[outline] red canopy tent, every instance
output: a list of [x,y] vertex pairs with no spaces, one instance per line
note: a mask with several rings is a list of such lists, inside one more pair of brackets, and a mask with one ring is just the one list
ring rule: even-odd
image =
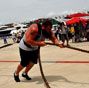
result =
[[79,24],[79,21],[86,22],[88,20],[86,19],[76,17],[72,18],[71,20],[67,21],[66,20],[66,25],[73,24],[75,24],[77,21]]
[[65,17],[65,19],[69,19],[75,17],[80,17],[89,16],[89,14],[85,13],[74,13],[76,14],[72,14]]

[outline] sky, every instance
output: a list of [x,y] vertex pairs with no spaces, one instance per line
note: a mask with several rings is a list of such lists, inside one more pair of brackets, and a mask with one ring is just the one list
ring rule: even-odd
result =
[[0,24],[16,23],[17,22],[29,21],[41,18],[48,17],[55,15],[55,16],[57,15],[68,14],[76,12],[80,12],[84,10],[89,10],[89,0],[0,0]]

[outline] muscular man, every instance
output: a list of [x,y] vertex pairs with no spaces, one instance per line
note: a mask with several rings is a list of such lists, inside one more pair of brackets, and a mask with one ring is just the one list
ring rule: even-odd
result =
[[52,26],[52,23],[49,21],[47,21],[41,24],[32,24],[28,29],[21,40],[19,45],[19,49],[20,53],[21,61],[16,70],[14,74],[14,78],[16,82],[20,82],[19,76],[19,72],[25,67],[25,69],[23,73],[22,72],[22,77],[26,78],[27,80],[31,80],[31,78],[27,75],[29,74],[27,74],[30,69],[35,65],[33,64],[37,64],[37,62],[39,51],[39,47],[46,46],[46,43],[44,42],[46,38],[49,38],[53,43],[58,45],[59,43],[59,47],[62,48],[63,46],[62,41],[60,44],[59,40],[57,40],[55,36],[51,30]]

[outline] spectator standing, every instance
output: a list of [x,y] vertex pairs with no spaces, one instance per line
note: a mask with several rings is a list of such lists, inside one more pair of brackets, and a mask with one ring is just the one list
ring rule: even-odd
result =
[[71,24],[71,28],[70,28],[72,36],[72,42],[75,42],[75,31],[74,26],[75,25]]
[[75,33],[75,42],[79,42],[79,29],[77,21],[74,25]]
[[3,36],[4,44],[7,44],[7,37],[5,35]]
[[67,41],[67,46],[69,46],[68,42],[69,44],[68,32],[68,31],[63,22],[60,24],[60,25],[58,33],[59,33],[59,37],[61,41],[62,40],[64,46],[65,40]]
[[56,39],[57,38],[57,34],[58,34],[57,31],[58,33],[58,29],[57,26],[54,26],[52,30],[55,35]]
[[86,26],[86,37],[89,42],[89,21],[87,21]]
[[12,33],[12,39],[15,44],[16,41],[16,34],[14,33]]
[[79,21],[79,41],[83,41],[84,33],[84,26],[82,22],[83,21]]

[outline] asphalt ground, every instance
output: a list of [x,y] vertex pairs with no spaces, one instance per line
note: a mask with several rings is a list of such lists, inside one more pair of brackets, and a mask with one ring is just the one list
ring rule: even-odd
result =
[[[43,71],[46,78],[49,83],[50,87],[53,88],[89,88],[89,63],[55,63],[55,61],[89,61],[89,53],[84,52],[68,48],[60,48],[56,46],[50,45],[48,45],[44,47],[41,47],[41,58]],[[19,77],[20,75],[21,82],[18,83],[14,81],[14,79],[13,75],[18,65],[20,60],[19,53],[18,43],[13,44],[13,41],[10,39],[8,39],[8,44],[12,44],[12,45],[5,47],[1,48],[0,50],[0,88],[46,88],[46,87],[42,78],[41,75],[39,67],[39,63],[34,66],[28,73],[32,80],[28,81],[21,76],[22,72],[21,70]],[[71,41],[70,40],[70,45],[77,48],[89,51],[89,42],[71,43]],[[0,47],[4,46],[3,41],[4,40],[0,40]],[[2,61],[7,61],[5,62],[1,62]]]

